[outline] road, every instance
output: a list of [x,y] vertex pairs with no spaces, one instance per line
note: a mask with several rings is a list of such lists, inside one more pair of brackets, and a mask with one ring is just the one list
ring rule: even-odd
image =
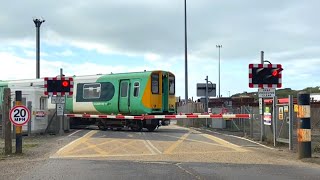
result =
[[51,156],[50,160],[43,165],[33,169],[20,178],[25,180],[30,179],[74,179],[78,180],[87,179],[197,179],[297,179],[319,179],[320,175],[320,169],[318,165],[312,165],[298,161],[291,154],[264,147],[256,143],[229,137],[226,139],[221,135],[172,125],[167,127],[162,127],[153,132],[110,131],[88,130],[81,130],[71,135],[78,138],[62,148]]

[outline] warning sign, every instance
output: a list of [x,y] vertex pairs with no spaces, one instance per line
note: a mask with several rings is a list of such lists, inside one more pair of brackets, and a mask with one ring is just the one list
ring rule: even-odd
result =
[[298,105],[296,103],[294,106],[294,112],[298,112]]
[[264,116],[264,124],[267,125],[271,125],[271,119],[272,121],[271,114],[272,113],[266,113],[265,111]]
[[31,116],[29,109],[28,109],[24,106],[17,106],[13,107],[10,111],[10,120],[14,125],[18,126],[22,126],[28,122],[30,120]]
[[283,114],[284,112],[284,108],[283,107],[279,107],[279,114],[278,118],[279,120],[283,120],[284,116]]

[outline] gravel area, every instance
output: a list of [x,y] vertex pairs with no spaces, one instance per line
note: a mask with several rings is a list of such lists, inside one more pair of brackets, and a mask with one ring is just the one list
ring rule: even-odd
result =
[[63,136],[53,135],[34,135],[29,137],[27,136],[23,136],[23,154],[19,155],[15,154],[15,139],[12,140],[12,149],[13,153],[10,155],[4,155],[4,139],[0,138],[0,169],[1,179],[9,180],[14,179],[18,179],[25,173],[31,171],[35,167],[44,163],[49,160],[49,156],[68,143],[75,139],[75,137],[68,137],[71,132]]

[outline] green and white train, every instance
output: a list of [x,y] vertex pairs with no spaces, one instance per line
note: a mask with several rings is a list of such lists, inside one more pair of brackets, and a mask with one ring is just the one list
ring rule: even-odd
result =
[[[95,115],[112,114],[119,114],[131,116],[143,115],[147,114],[150,115],[154,114],[161,115],[173,114],[176,113],[175,100],[175,77],[173,73],[166,71],[159,70],[155,71],[150,71],[112,74],[81,76],[73,76],[74,82],[74,91],[72,96],[67,96],[65,104],[65,109],[68,114],[91,114]],[[21,90],[26,102],[31,101],[34,110],[42,110],[47,111],[54,106],[48,102],[48,97],[44,95],[44,79],[35,79],[31,80],[11,81],[0,81],[0,99],[3,100],[3,88],[8,87],[12,90]],[[70,124],[93,123],[97,124],[100,129],[129,127],[133,130],[140,131],[143,127],[151,131],[161,125],[169,125],[170,119],[151,119],[142,121],[138,121],[130,119],[122,119],[90,118],[90,116],[84,117],[70,117]],[[37,114],[37,111],[31,114]]]

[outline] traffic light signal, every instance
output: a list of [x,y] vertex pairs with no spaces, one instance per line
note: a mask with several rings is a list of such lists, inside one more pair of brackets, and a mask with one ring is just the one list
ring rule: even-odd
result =
[[45,89],[46,87],[45,95],[67,95],[72,95],[73,93],[73,79],[71,78],[45,78]]
[[252,88],[257,87],[264,88],[268,87],[271,88],[280,88],[282,84],[282,70],[283,70],[280,64],[250,64],[249,67],[249,87]]

